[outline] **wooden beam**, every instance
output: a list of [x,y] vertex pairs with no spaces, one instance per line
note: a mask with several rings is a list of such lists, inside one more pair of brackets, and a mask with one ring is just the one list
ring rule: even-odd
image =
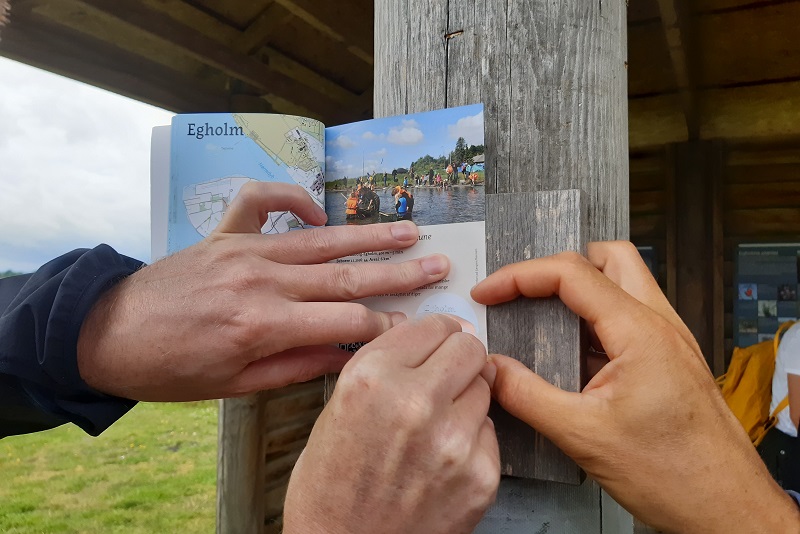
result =
[[246,29],[240,39],[238,39],[233,44],[236,50],[246,55],[252,55],[270,42],[274,32],[284,25],[293,15],[276,3],[271,3],[262,12]]
[[721,376],[726,370],[725,332],[724,263],[724,232],[723,223],[725,207],[724,202],[724,191],[725,187],[724,178],[725,152],[721,142],[715,142],[712,146],[712,150],[709,156],[709,171],[711,206],[711,260],[712,282],[712,352],[710,356],[711,369],[714,376]]
[[[561,190],[557,191],[486,195],[486,237],[487,275],[505,265],[568,250],[586,255],[588,222],[586,218],[586,198],[581,190]],[[568,391],[581,391],[583,373],[580,356],[586,346],[579,319],[556,299],[538,300],[518,299],[486,310],[490,352],[513,355],[544,379]],[[502,475],[580,485],[586,477],[580,468],[551,442],[495,404],[489,411],[496,428],[500,450]],[[573,357],[554,358],[555,354]]]
[[629,119],[629,143],[631,150],[642,150],[665,145],[671,143],[682,142],[688,140],[688,133],[685,119],[682,113],[681,101],[677,94],[666,94],[652,97],[629,99],[628,103]]
[[776,140],[800,135],[800,97],[800,81],[780,83],[702,91],[699,95],[702,101],[701,139],[754,140],[758,138]]
[[264,476],[265,468],[264,455],[265,445],[264,434],[265,408],[266,404],[262,397],[265,393],[260,393],[241,398],[221,400],[219,405],[218,428],[217,499],[217,515],[216,530],[217,534],[260,534],[264,532],[265,503],[264,494]]
[[372,14],[372,2],[361,0],[351,0],[347,2],[308,0],[275,0],[281,5],[296,16],[336,41],[342,42],[351,53],[369,65],[373,65],[373,32],[372,19],[365,16]]
[[208,86],[201,80],[188,77],[138,55],[103,41],[82,34],[74,30],[23,14],[20,10],[15,10],[14,23],[3,30],[3,37],[0,41],[0,55],[28,64],[157,106],[178,112],[223,111],[227,108],[228,97],[224,88]]
[[195,29],[161,16],[158,12],[142,4],[137,0],[120,0],[110,3],[105,0],[80,0],[80,2],[100,12],[155,36],[163,38],[165,42],[178,48],[184,53],[204,63],[252,86],[268,94],[273,94],[294,101],[313,110],[315,116],[331,120],[337,120],[347,118],[347,112],[342,110],[340,105],[315,91],[297,83],[286,75],[277,72],[255,58],[243,55],[224,46]]
[[685,4],[679,4],[679,0],[658,0],[659,10],[668,48],[669,54],[675,77],[676,84],[683,109],[689,140],[694,140],[699,138],[700,131],[697,104],[694,94],[694,83],[687,53],[688,28],[682,12]]
[[718,147],[709,141],[695,141],[670,147],[676,180],[675,186],[676,210],[680,215],[676,220],[676,309],[696,339],[710,369],[713,369],[715,300],[714,270],[715,238],[714,227],[713,186],[711,176],[718,171]]

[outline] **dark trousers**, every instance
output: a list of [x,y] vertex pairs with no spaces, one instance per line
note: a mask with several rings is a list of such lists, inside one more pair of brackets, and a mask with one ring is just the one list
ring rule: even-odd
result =
[[783,489],[800,491],[800,439],[788,435],[774,427],[767,434],[758,448],[758,452],[765,463],[772,476]]

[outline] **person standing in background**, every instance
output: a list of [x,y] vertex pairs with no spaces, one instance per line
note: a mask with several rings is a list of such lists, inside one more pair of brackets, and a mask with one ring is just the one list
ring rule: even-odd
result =
[[776,357],[772,386],[772,397],[769,414],[773,413],[782,401],[788,396],[788,405],[777,414],[777,424],[767,434],[758,448],[759,453],[776,482],[784,489],[800,490],[800,441],[798,437],[798,425],[800,421],[800,321],[787,330],[780,341]]

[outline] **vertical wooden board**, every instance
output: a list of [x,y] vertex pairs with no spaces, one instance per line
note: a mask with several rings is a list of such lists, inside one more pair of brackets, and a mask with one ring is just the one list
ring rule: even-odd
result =
[[695,338],[710,368],[712,367],[713,338],[712,333],[713,319],[712,218],[711,180],[709,176],[711,146],[710,142],[690,142],[674,146],[676,209],[680,215],[676,220],[676,310]]
[[712,303],[712,343],[711,368],[714,376],[719,376],[725,372],[725,327],[724,242],[723,227],[724,199],[723,195],[724,185],[724,150],[721,144],[714,143],[710,157],[711,201],[711,238]]
[[554,483],[512,478],[504,478],[499,489],[496,502],[487,512],[483,520],[474,531],[474,534],[597,534],[603,532],[610,534],[621,534],[627,531],[622,528],[615,530],[602,530],[600,514],[600,492],[596,482],[587,479],[580,487],[576,487]]
[[[512,89],[509,83],[511,60],[509,49],[508,18],[507,3],[495,0],[475,0],[475,33],[462,35],[463,39],[475,39],[478,46],[472,47],[461,43],[449,50],[448,63],[462,68],[462,74],[450,84],[453,92],[466,100],[481,100],[484,105],[486,180],[486,193],[509,192],[505,185],[510,174],[510,162],[514,152],[511,145],[511,130],[512,120],[511,97]],[[457,13],[456,5],[472,2],[451,2],[451,12]],[[477,50],[477,56],[459,57],[461,53],[467,54]],[[452,88],[458,82],[463,88]],[[472,71],[464,70],[471,65]]]
[[[536,190],[529,185],[541,182],[539,189],[584,188],[589,198],[587,209],[591,222],[588,235],[590,239],[623,239],[628,237],[627,77],[625,69],[626,50],[625,5],[621,0],[607,0],[586,6],[578,0],[567,0],[567,6],[541,6],[551,18],[540,22],[544,25],[552,24],[561,30],[550,31],[537,45],[550,49],[550,57],[558,57],[558,50],[568,48],[562,41],[576,35],[573,31],[594,33],[582,40],[583,46],[598,48],[597,52],[584,50],[560,63],[564,68],[582,71],[568,63],[594,61],[590,68],[599,81],[593,88],[586,77],[571,78],[551,65],[511,55],[511,42],[530,38],[530,28],[520,24],[514,25],[508,10],[525,9],[504,0],[448,0],[448,32],[465,30],[462,35],[453,39],[447,48],[448,90],[446,101],[432,100],[430,109],[482,101],[485,106],[487,192],[511,192],[510,183],[515,182],[524,191]],[[524,516],[516,531],[529,533],[538,522],[537,512],[551,506],[555,516],[553,532],[599,532],[601,528],[600,488],[590,480],[578,487],[503,477],[497,504],[478,532],[502,532],[497,528],[484,525],[512,522]],[[377,79],[388,65],[415,61],[428,55],[417,46],[430,40],[408,39],[402,50],[386,48],[383,54],[376,48],[376,117],[408,112],[408,92],[403,98],[388,94],[389,105],[378,87],[383,81]],[[519,131],[542,126],[531,121],[536,115],[523,116],[522,108],[512,106],[512,94],[525,90],[531,97],[517,102],[518,106],[537,105],[543,109],[554,106],[563,91],[576,90],[575,109],[562,106],[558,109],[567,114],[547,123],[552,130],[541,130],[540,141],[554,146],[541,148],[527,143]],[[428,22],[409,18],[409,11],[402,6],[427,3],[423,0],[376,0],[376,34],[392,27],[435,27]],[[511,72],[518,61],[528,61],[530,69],[550,69],[553,91],[537,92],[527,87],[532,81],[520,75],[512,82]],[[571,116],[587,114],[585,134],[571,146],[563,147],[563,129],[573,127]],[[552,172],[537,172],[531,163],[533,150],[550,157],[563,154],[563,160],[549,166]],[[632,520],[621,513],[616,532],[632,532]],[[418,87],[420,99],[439,91]],[[561,165],[580,158],[593,160],[579,165]],[[570,510],[581,516],[578,523],[572,520]],[[604,503],[604,509],[612,510],[613,502]],[[575,172],[581,168],[589,168],[586,173]],[[475,43],[459,41],[473,38]],[[544,0],[531,0],[544,5]]]
[[[407,113],[408,107],[407,97],[409,50],[408,0],[376,0],[374,28],[375,38],[374,91],[374,114],[375,118]],[[376,60],[384,57],[383,61]]]
[[[488,195],[486,211],[487,243],[487,272],[491,273],[507,264],[566,251],[586,252],[585,210],[580,190]],[[512,355],[551,383],[568,391],[581,391],[581,351],[580,320],[557,299],[518,299],[510,303],[491,307],[486,311],[490,352]],[[502,470],[505,475],[575,484],[581,484],[582,473],[575,463],[549,441],[536,433],[526,425],[495,406],[491,414],[496,423],[501,449]]]
[[[407,88],[407,103],[406,113],[414,113],[449,107],[446,100],[447,60],[444,36],[447,30],[447,0],[429,0],[422,2],[412,0],[408,2],[409,20],[415,21],[408,26],[409,54]],[[400,110],[387,110],[389,115],[398,114]]]
[[447,83],[446,97],[447,107],[454,107],[477,103],[481,102],[481,80],[478,61],[479,57],[480,35],[480,26],[483,22],[483,13],[478,20],[475,2],[448,2],[447,33],[450,37],[446,39]]
[[264,404],[261,394],[256,394],[241,398],[220,400],[218,441],[217,504],[217,534],[261,534],[264,529],[264,516],[265,502],[263,494],[264,490],[264,431],[263,426]]

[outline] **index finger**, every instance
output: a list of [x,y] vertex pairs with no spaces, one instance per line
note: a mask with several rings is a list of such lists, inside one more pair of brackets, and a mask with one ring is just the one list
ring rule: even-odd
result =
[[462,331],[459,323],[448,316],[437,314],[428,314],[405,321],[394,327],[375,339],[355,354],[353,361],[368,358],[375,358],[387,362],[395,362],[407,368],[416,368],[423,364],[451,335]]
[[259,236],[245,236],[249,239],[248,247],[264,258],[288,265],[307,265],[324,263],[334,259],[365,252],[392,250],[409,247],[418,241],[419,232],[416,225],[409,220],[384,224],[354,225],[316,228],[265,237]]
[[614,358],[623,352],[629,339],[635,339],[653,326],[649,323],[659,317],[645,305],[625,292],[595,268],[585,257],[573,252],[566,252],[555,255],[505,266],[485,279],[472,290],[472,298],[477,302],[488,305],[509,301],[521,296],[532,298],[543,298],[558,296],[568,308],[588,321],[594,328],[610,358]]
[[612,242],[593,242],[588,244],[588,259],[593,265],[622,289],[660,315],[674,326],[685,340],[699,352],[699,347],[688,328],[674,309],[653,277],[638,251],[632,243],[624,241],[614,241]]

